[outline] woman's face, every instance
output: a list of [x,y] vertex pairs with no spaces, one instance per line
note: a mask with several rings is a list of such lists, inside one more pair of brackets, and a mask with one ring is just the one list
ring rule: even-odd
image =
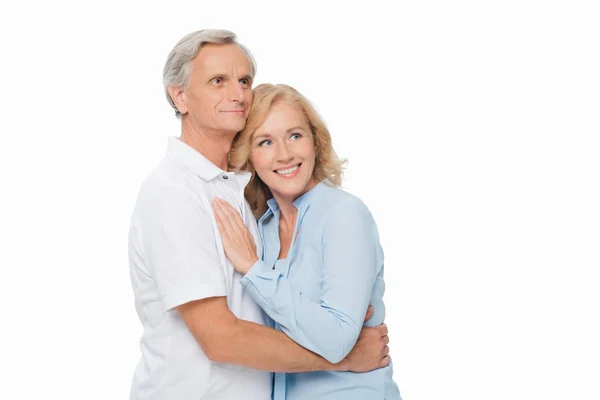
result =
[[250,155],[250,160],[260,178],[270,189],[276,200],[283,199],[293,201],[316,185],[317,181],[313,177],[316,156],[313,136],[306,117],[298,108],[281,100],[273,105],[262,125],[254,133]]

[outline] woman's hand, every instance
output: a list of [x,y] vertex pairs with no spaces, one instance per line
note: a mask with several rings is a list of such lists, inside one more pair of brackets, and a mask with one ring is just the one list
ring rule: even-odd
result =
[[225,201],[215,197],[212,204],[218,226],[221,236],[225,253],[237,271],[245,275],[258,259],[256,252],[256,246],[253,237],[241,219],[240,214]]

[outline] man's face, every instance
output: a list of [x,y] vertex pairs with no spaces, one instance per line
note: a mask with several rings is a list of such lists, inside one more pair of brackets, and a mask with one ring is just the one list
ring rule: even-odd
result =
[[233,135],[243,129],[251,106],[253,97],[252,92],[251,64],[244,52],[236,44],[206,44],[201,49],[198,55],[192,62],[192,67],[186,88],[182,95],[183,106],[179,107],[184,123],[189,123],[194,127],[206,133],[212,133]]

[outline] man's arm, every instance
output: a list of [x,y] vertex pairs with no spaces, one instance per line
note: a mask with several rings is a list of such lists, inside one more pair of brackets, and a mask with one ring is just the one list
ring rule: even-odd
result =
[[[365,205],[359,199],[353,199],[335,205],[324,223],[325,229],[322,239],[323,247],[320,292],[318,298],[308,296],[281,273],[259,260],[247,272],[240,282],[259,305],[272,319],[278,323],[284,333],[301,345],[322,356],[334,364],[345,358],[354,346],[359,336],[365,314],[371,298],[375,281],[382,264],[377,229],[374,221]],[[241,220],[235,210],[229,208],[232,218]],[[238,271],[242,271],[234,264]]]
[[161,187],[146,200],[141,212],[143,224],[139,227],[142,240],[142,249],[148,271],[154,278],[165,311],[176,309],[180,314],[209,359],[216,361],[229,362],[263,370],[292,372],[337,369],[359,371],[365,368],[374,369],[379,367],[385,351],[381,343],[381,335],[377,332],[371,332],[372,340],[364,341],[367,346],[362,346],[365,350],[355,352],[356,356],[336,365],[330,364],[320,357],[296,344],[281,332],[236,318],[227,307],[225,279],[219,265],[220,261],[216,246],[207,245],[215,240],[209,213],[189,190],[173,185]]
[[371,297],[374,283],[382,263],[376,225],[367,207],[358,199],[337,204],[326,223],[326,229],[323,236],[323,281],[319,301],[312,300],[296,288],[279,272],[267,266],[256,257],[253,238],[237,211],[224,201],[215,199],[213,206],[226,254],[238,272],[245,274],[241,282],[259,305],[281,328],[283,332],[297,343],[323,357],[331,363],[338,363],[347,356],[356,344],[361,332],[362,322]]
[[282,332],[251,322],[239,319],[228,309],[225,297],[213,297],[186,303],[176,308],[208,358],[212,361],[237,364],[256,369],[275,372],[307,372],[320,370],[357,371],[366,371],[386,366],[390,362],[387,353],[387,329],[385,325],[372,328],[365,328],[367,333],[363,339],[362,346],[340,363],[333,364],[316,354],[300,346]]

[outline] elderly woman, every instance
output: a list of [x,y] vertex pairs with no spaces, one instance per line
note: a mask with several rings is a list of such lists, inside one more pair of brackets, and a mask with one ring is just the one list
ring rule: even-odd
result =
[[[234,141],[229,161],[234,168],[253,172],[245,193],[255,215],[260,218],[258,225],[263,244],[263,252],[259,260],[256,255],[254,242],[238,213],[225,202],[217,199],[213,204],[226,253],[236,269],[243,274],[242,284],[275,323],[275,327],[304,347],[335,363],[343,359],[356,343],[369,304],[374,305],[374,314],[365,324],[369,326],[380,325],[384,319],[385,309],[382,298],[384,292],[383,255],[375,222],[367,207],[360,199],[340,189],[342,163],[333,150],[329,132],[318,114],[305,98],[290,86],[263,84],[254,89],[254,102],[245,128]],[[392,363],[386,367],[365,373],[339,372],[275,373],[273,395],[275,400],[325,399],[330,400],[400,399],[399,389],[392,379]]]

